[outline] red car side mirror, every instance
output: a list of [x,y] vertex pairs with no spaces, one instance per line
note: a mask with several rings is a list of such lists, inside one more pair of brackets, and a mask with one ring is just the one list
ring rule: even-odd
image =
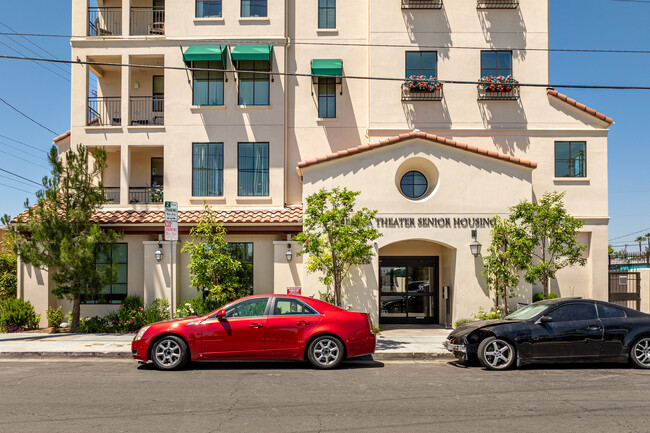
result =
[[226,311],[222,309],[222,310],[217,311],[216,318],[217,316],[217,319],[221,320],[225,319],[226,315]]

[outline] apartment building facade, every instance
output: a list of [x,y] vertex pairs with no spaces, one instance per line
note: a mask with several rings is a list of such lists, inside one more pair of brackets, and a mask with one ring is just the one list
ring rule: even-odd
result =
[[[231,0],[107,0],[103,1],[73,0],[71,55],[82,62],[72,68],[71,131],[55,140],[62,153],[79,144],[108,151],[108,166],[102,178],[109,201],[97,215],[99,223],[126,233],[113,257],[120,265],[119,281],[82,305],[82,316],[102,314],[117,307],[127,293],[143,296],[146,302],[170,295],[173,281],[175,303],[200,295],[189,283],[188,256],[179,252],[205,203],[211,206],[228,231],[227,239],[251,267],[252,293],[283,293],[298,288],[303,295],[315,296],[327,290],[314,274],[307,275],[292,236],[302,230],[302,207],[307,196],[321,188],[346,187],[360,192],[358,204],[379,211],[374,223],[383,235],[374,245],[377,254],[372,263],[354,270],[344,289],[344,305],[371,314],[375,323],[450,324],[494,303],[481,275],[482,259],[471,247],[490,244],[491,219],[521,200],[533,200],[549,191],[564,191],[567,211],[586,222],[578,237],[586,246],[587,266],[562,270],[553,289],[562,295],[607,299],[607,134],[613,120],[550,88],[509,85],[493,90],[477,83],[481,77],[512,76],[522,84],[548,84],[548,2],[489,0]],[[19,292],[41,310],[62,303],[50,295],[47,273],[21,264]],[[179,202],[179,243],[163,241],[163,201]],[[442,80],[434,89],[421,89],[413,75]],[[513,302],[529,302],[536,287],[523,285]]]

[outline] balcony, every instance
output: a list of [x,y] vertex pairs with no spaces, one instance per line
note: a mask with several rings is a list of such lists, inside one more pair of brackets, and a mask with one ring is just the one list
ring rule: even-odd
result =
[[121,36],[122,32],[122,8],[118,7],[88,7],[88,36],[98,36],[102,37],[109,36]]
[[441,9],[443,5],[443,0],[402,0],[401,5],[402,9]]
[[165,35],[165,12],[164,8],[156,7],[132,7],[130,13],[130,35]]
[[88,98],[87,121],[87,126],[117,126],[121,125],[121,97],[92,97],[92,96]]
[[155,187],[129,187],[129,203],[134,204],[156,204],[163,203],[163,194],[164,190],[163,186],[159,186]]
[[156,96],[139,96],[139,97],[130,97],[130,125],[140,126],[149,125],[164,125],[164,98]]
[[443,91],[442,87],[439,88],[433,91],[417,89],[410,89],[403,85],[401,100],[404,101],[441,101],[443,98]]
[[519,87],[514,87],[509,91],[491,91],[484,88],[484,85],[478,85],[478,101],[497,100],[519,100]]
[[106,204],[119,204],[120,202],[120,187],[104,187],[104,191],[105,195],[107,201]]
[[478,0],[477,5],[477,9],[516,9],[520,3],[517,0]]

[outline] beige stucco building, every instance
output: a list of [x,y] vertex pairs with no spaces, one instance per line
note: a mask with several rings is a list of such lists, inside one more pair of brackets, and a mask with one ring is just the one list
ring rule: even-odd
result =
[[[205,202],[211,205],[228,230],[228,241],[236,244],[242,258],[252,264],[251,284],[254,293],[283,293],[296,286],[308,297],[326,291],[315,275],[306,275],[291,236],[300,231],[304,199],[318,189],[339,186],[360,191],[359,204],[379,211],[375,224],[384,235],[375,243],[376,256],[371,264],[354,270],[344,289],[344,305],[370,313],[375,323],[449,324],[494,304],[482,278],[482,258],[469,252],[472,241],[489,245],[491,217],[504,214],[520,200],[534,200],[546,192],[563,190],[568,211],[586,222],[578,237],[586,246],[587,266],[562,270],[553,289],[563,296],[607,298],[607,134],[613,120],[543,85],[548,83],[548,6],[546,1],[464,0],[244,0],[236,1],[72,0],[72,58],[82,62],[72,67],[71,131],[55,140],[62,153],[76,144],[107,149],[109,165],[102,178],[109,202],[96,217],[104,226],[124,231],[123,246],[114,254],[121,267],[120,281],[81,307],[84,317],[114,310],[125,293],[144,296],[145,302],[170,294],[173,281],[175,304],[199,294],[189,283],[188,258],[179,251]],[[48,273],[21,264],[19,293],[40,311],[61,303],[50,295]],[[180,240],[172,244],[157,239],[164,229],[163,201],[178,201]],[[524,85],[493,93],[476,85],[481,76],[513,76]],[[432,91],[407,88],[403,81],[412,75],[438,78],[444,84]],[[541,288],[523,284],[516,302],[528,302]],[[164,254],[159,262],[154,255],[159,248]]]

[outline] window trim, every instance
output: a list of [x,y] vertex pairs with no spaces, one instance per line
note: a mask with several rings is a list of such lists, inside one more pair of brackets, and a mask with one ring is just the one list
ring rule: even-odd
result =
[[[270,73],[245,72],[253,75],[252,79],[253,87],[253,103],[242,103],[241,98],[241,85],[244,80],[241,76],[240,68],[241,62],[253,62],[253,71],[271,72],[273,62],[264,60],[242,60],[236,62],[236,69],[238,77],[237,96],[237,103],[239,107],[270,107],[271,103],[270,104],[272,74]],[[256,103],[255,90],[254,84],[257,82],[265,82],[265,80],[256,78],[259,75],[266,77],[267,89],[267,97],[268,103]],[[255,69],[257,64],[262,62],[266,63],[268,65],[268,69]],[[251,81],[247,78],[245,82],[249,82]],[[248,68],[243,70],[249,70]]]
[[[266,197],[271,197],[270,172],[270,142],[238,142],[237,147],[237,198]],[[255,145],[260,144],[266,144],[266,153],[267,165],[266,172],[268,188],[267,194],[263,195],[249,194],[251,195],[240,195],[240,176],[241,172],[240,163],[240,152],[242,144],[254,144],[253,149],[255,149]]]
[[[506,75],[514,76],[513,68],[512,55],[512,50],[480,50],[480,77],[489,76],[495,76],[491,74],[487,75],[483,73],[483,69],[494,69],[497,71],[504,68],[498,68],[498,63],[496,62],[498,58],[498,53],[510,53],[510,74],[495,74],[497,76],[502,75],[508,76]],[[496,58],[495,59],[496,68],[483,68],[483,53],[494,53]]]
[[[262,299],[266,298],[267,302],[263,315],[254,316],[232,317],[225,317],[226,320],[242,320],[255,318],[260,317],[268,317],[270,312],[269,308],[271,304],[271,300],[272,296],[261,296],[257,298],[247,299],[242,299],[226,305],[218,309],[217,311],[222,310],[226,310],[227,308],[231,308],[241,303],[256,300]],[[212,319],[217,319],[216,313],[208,318]]]
[[[416,200],[420,199],[425,196],[429,188],[429,181],[425,174],[418,170],[410,170],[404,173],[400,179],[400,192],[407,198],[411,200]],[[403,186],[404,178],[411,173],[416,173],[423,177],[425,181],[425,188],[422,194],[418,196],[414,197],[407,194],[404,190]],[[414,187],[419,184],[414,183],[410,185]]]
[[[198,19],[204,18],[209,19],[222,18],[223,12],[223,4],[222,0],[195,0],[195,18],[200,18]],[[220,5],[220,10],[221,8],[219,15],[215,15],[199,16],[198,12],[198,8],[199,2],[205,2],[209,3],[212,1],[218,1]],[[207,8],[210,9],[210,7]]]
[[[332,7],[326,5],[324,6],[321,4],[324,2],[326,3],[330,0],[318,0],[317,17],[317,22],[318,20],[317,26],[318,30],[335,30],[337,25],[336,10],[337,9],[336,4],[336,0],[334,0],[334,6]],[[333,9],[334,13],[333,23],[329,23],[329,16],[326,12],[325,19],[325,26],[321,27],[320,14],[322,9],[328,12]]]
[[[269,312],[269,317],[283,317],[303,315],[305,316],[309,315],[310,316],[314,316],[323,315],[318,310],[305,302],[297,298],[284,296],[274,296],[272,305]],[[293,315],[278,315],[274,314],[275,310],[276,303],[282,300],[289,300],[297,302],[306,306],[310,309],[314,311],[314,313],[305,313]]]
[[[420,58],[420,65],[419,69],[420,73],[419,75],[422,75],[421,71],[423,70],[422,65],[422,53],[435,53],[435,74],[430,76],[437,77],[438,75],[438,52],[434,50],[426,50],[424,51],[405,51],[404,59],[405,71],[405,79],[407,79],[411,76],[407,74],[408,69],[408,54],[418,53]],[[429,67],[425,69],[430,69]]]
[[230,245],[243,244],[245,245],[250,244],[252,247],[252,257],[251,264],[250,262],[252,268],[251,285],[250,291],[251,291],[250,295],[254,295],[255,281],[255,249],[254,242],[228,242],[226,243]]
[[[221,80],[222,86],[222,96],[221,94],[222,104],[208,104],[204,105],[200,104],[196,104],[195,95],[195,76],[196,72],[202,72],[200,71],[192,71],[192,107],[225,107],[225,88],[226,76],[225,72],[221,72],[222,76]],[[221,63],[221,67],[214,68],[216,69],[225,69],[224,61],[214,60],[208,60],[204,62],[208,63],[207,69],[211,69],[210,62]],[[190,66],[195,67],[196,61],[192,61]],[[211,82],[208,75],[208,82]],[[206,73],[210,74],[211,70]],[[215,82],[219,82],[219,80],[215,80]],[[214,73],[220,73],[215,71]]]
[[[329,120],[337,118],[337,111],[336,82],[337,78],[334,76],[323,76],[318,78],[317,88],[318,114],[318,119],[327,119]],[[328,109],[326,114],[329,114],[329,108],[333,109],[333,115],[321,116],[321,97],[326,101],[333,100],[330,107],[330,102],[326,102],[326,108]],[[321,95],[321,91],[323,88],[324,85],[326,89],[330,87],[328,86],[332,86],[333,90],[332,94]],[[321,81],[326,81],[326,83],[322,83]]]
[[[203,197],[218,198],[224,196],[224,179],[223,175],[224,169],[223,164],[225,157],[225,151],[223,142],[192,142],[192,158],[191,165],[192,177],[191,194],[190,198]],[[222,160],[221,169],[215,169],[220,172],[221,182],[221,195],[194,195],[194,190],[195,180],[194,173],[195,175],[194,160],[194,150],[196,144],[203,145],[203,144],[208,145],[208,153],[209,151],[209,145],[221,145],[221,150]],[[209,182],[206,187],[206,191],[210,192],[209,191]],[[209,167],[204,169],[198,169],[209,171]]]
[[[83,299],[91,296],[82,294],[80,302],[83,305],[120,305],[127,296],[129,296],[129,253],[128,242],[116,242],[112,244],[113,246],[124,245],[126,246],[126,256],[125,263],[118,263],[118,268],[120,264],[121,265],[126,265],[127,269],[126,282],[126,292],[120,302],[120,303],[103,302],[99,302],[99,297],[103,294],[99,291],[96,295],[92,295],[93,300],[98,302],[88,302],[88,299]],[[111,296],[113,295],[112,286],[118,283],[110,284],[111,288],[111,292],[107,295]],[[97,266],[97,258],[95,255],[95,266]],[[112,250],[111,253],[111,263],[112,261]]]
[[[554,179],[560,180],[573,179],[579,180],[583,180],[587,179],[588,174],[587,167],[587,141],[554,141]],[[558,161],[562,161],[570,163],[578,158],[571,158],[571,148],[573,144],[580,144],[584,145],[584,157],[582,161],[582,176],[559,176],[557,170],[557,165]],[[569,144],[569,159],[558,159],[557,150],[558,144]]]
[[245,0],[250,2],[249,5],[254,4],[258,2],[264,2],[266,6],[266,15],[246,15],[246,17],[243,13],[243,4],[244,0],[240,0],[240,18],[268,18],[268,0]]

